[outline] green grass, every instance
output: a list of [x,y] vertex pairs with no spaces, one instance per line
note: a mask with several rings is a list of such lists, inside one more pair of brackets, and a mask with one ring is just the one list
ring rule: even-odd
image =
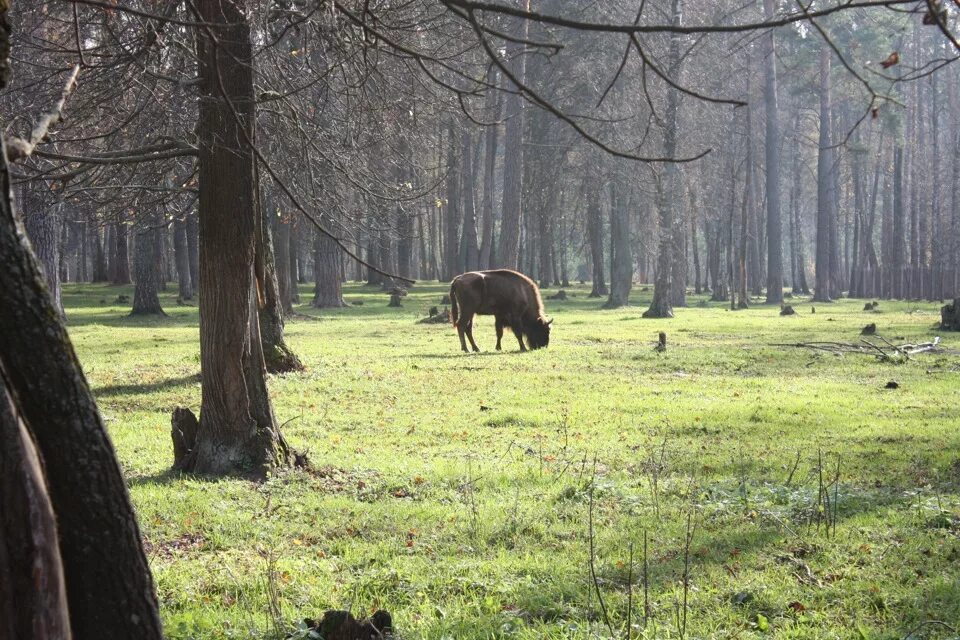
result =
[[[123,464],[145,537],[167,632],[171,638],[276,637],[269,590],[288,624],[335,607],[365,614],[380,606],[389,610],[404,638],[581,638],[609,636],[590,575],[588,519],[592,493],[597,581],[616,636],[626,638],[630,546],[634,551],[633,637],[641,637],[643,535],[648,536],[650,638],[678,638],[685,562],[690,564],[686,638],[901,638],[924,620],[958,623],[960,614],[960,336],[937,332],[938,304],[881,302],[879,313],[863,312],[863,300],[816,306],[795,299],[798,316],[780,317],[776,308],[760,306],[732,313],[719,304],[681,309],[671,321],[640,319],[650,293],[636,288],[632,308],[606,312],[578,286],[567,303],[547,302],[548,314],[556,318],[550,349],[520,355],[511,338],[504,353],[494,353],[493,320],[482,317],[475,335],[484,353],[464,356],[451,326],[416,323],[446,290],[440,285],[417,286],[400,309],[389,309],[385,294],[359,286],[347,287],[346,299],[364,305],[325,313],[302,306],[287,328],[289,342],[307,366],[307,372],[270,378],[275,413],[290,443],[308,452],[316,473],[284,473],[263,484],[172,475],[169,417],[174,406],[200,407],[197,308],[176,306],[172,292],[164,298],[169,319],[127,319],[127,306],[113,303],[121,289],[82,284],[65,288],[64,298],[73,338]],[[942,338],[946,353],[921,355],[902,365],[770,345],[812,340],[858,341],[859,329],[870,321],[892,342]],[[819,451],[828,485],[840,466],[835,535],[818,526]],[[916,637],[949,637],[942,626],[924,626]],[[666,354],[652,348],[661,329],[670,335]],[[685,553],[688,514],[693,536]]]

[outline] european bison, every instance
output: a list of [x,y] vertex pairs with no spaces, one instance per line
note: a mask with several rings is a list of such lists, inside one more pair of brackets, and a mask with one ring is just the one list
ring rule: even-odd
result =
[[462,350],[467,353],[466,335],[474,351],[479,351],[472,335],[474,315],[495,315],[497,342],[496,349],[500,350],[504,327],[510,327],[517,338],[521,351],[528,350],[523,339],[525,335],[530,348],[535,349],[548,346],[551,320],[545,319],[542,300],[537,285],[528,277],[513,270],[502,269],[464,273],[453,280],[450,291],[452,320],[458,331]]

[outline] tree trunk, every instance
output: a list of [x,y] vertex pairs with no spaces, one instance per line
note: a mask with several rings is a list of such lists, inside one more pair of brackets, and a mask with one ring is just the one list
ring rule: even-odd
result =
[[462,136],[461,154],[462,160],[461,185],[463,208],[463,238],[465,251],[464,260],[464,271],[477,271],[480,267],[480,252],[477,223],[477,215],[474,194],[476,179],[473,161],[473,154],[474,148],[472,136],[469,130],[465,126]]
[[191,300],[193,297],[193,283],[191,279],[191,275],[189,261],[189,252],[187,238],[187,223],[185,219],[181,218],[174,221],[174,249],[177,275],[178,279],[178,295],[181,300]]
[[831,52],[828,46],[823,45],[820,52],[820,109],[819,142],[817,168],[817,225],[815,274],[816,278],[814,300],[820,302],[832,302],[831,241],[831,229],[832,221],[835,216],[832,171],[833,155],[832,151],[830,78]]
[[186,217],[186,232],[188,263],[192,288],[195,294],[199,288],[199,233],[198,218],[196,212],[191,211]]
[[[658,220],[660,229],[653,299],[650,306],[642,315],[646,318],[673,318],[672,298],[674,286],[673,280],[674,244],[674,228],[676,224],[675,201],[675,191],[678,181],[678,170],[675,163],[668,163],[664,169],[663,183],[658,192]],[[665,113],[664,152],[665,157],[675,157],[677,150],[677,130],[680,96],[677,90],[668,90]],[[679,82],[682,62],[680,55],[680,35],[672,34],[670,38],[668,57],[670,76]],[[673,26],[682,26],[681,0],[672,0],[671,5]]]
[[273,220],[277,277],[281,306],[284,314],[289,315],[293,313],[292,297],[291,293],[296,285],[292,282],[290,270],[290,259],[291,225],[283,220],[281,216],[271,212],[271,216]]
[[159,299],[159,279],[160,271],[158,267],[159,257],[158,253],[159,247],[158,237],[160,230],[157,226],[156,216],[148,216],[145,224],[140,228],[135,236],[134,262],[135,272],[135,281],[133,305],[130,315],[166,315],[161,306]]
[[[47,550],[45,566],[35,562],[41,559],[12,549],[18,539],[4,531],[8,524],[14,525],[21,541],[52,535],[51,515],[38,494],[32,502],[39,509],[29,530],[12,523],[9,498],[15,491],[6,474],[15,471],[10,444],[11,414],[17,417],[21,459],[27,445],[22,429],[27,429],[41,459],[48,495],[59,531],[59,553],[63,568],[70,625],[74,638],[160,640],[161,631],[156,598],[138,526],[123,477],[101,417],[61,319],[61,315],[45,284],[38,264],[22,240],[11,208],[9,175],[6,166],[6,149],[0,153],[0,290],[4,291],[5,305],[0,317],[0,367],[3,373],[0,402],[4,405],[0,441],[0,475],[5,476],[0,491],[2,518],[0,533],[0,634],[12,625],[31,624],[28,634],[12,633],[11,638],[70,638],[63,628],[62,593],[51,567],[52,543],[41,541],[39,546]],[[22,577],[28,572],[32,595],[7,578],[11,571]],[[41,598],[53,609],[47,617],[28,616]],[[32,487],[39,492],[36,471],[40,461],[33,461]],[[7,588],[14,589],[15,605],[9,602]],[[5,33],[0,29],[0,50],[4,50]],[[8,616],[14,610],[19,620]]]
[[610,219],[611,241],[611,266],[610,289],[609,297],[603,308],[609,309],[618,308],[629,304],[629,295],[632,289],[633,261],[631,250],[631,241],[629,209],[624,198],[615,182],[610,182],[610,200],[611,212]]
[[337,308],[347,306],[343,299],[339,269],[341,257],[341,250],[334,240],[317,230],[314,237],[314,268],[315,292],[312,305],[317,308]]
[[604,267],[605,263],[603,233],[603,219],[600,198],[600,185],[596,175],[591,175],[587,180],[585,185],[587,213],[587,228],[590,247],[593,272],[592,277],[592,288],[589,297],[601,297],[609,294],[604,278]]
[[[779,146],[781,139],[777,87],[776,50],[774,31],[770,29],[765,36],[766,45],[765,58],[765,102],[766,124],[765,151],[766,165],[767,267],[766,303],[771,304],[783,303],[782,223],[781,214],[780,171],[780,159]],[[774,19],[774,0],[764,0],[764,12],[767,20]]]
[[125,285],[131,282],[130,275],[128,233],[128,227],[122,214],[119,221],[115,226],[114,240],[115,244],[114,250],[116,261],[116,268],[112,282],[115,285]]
[[448,126],[447,170],[446,183],[446,202],[443,210],[444,216],[443,222],[444,234],[444,270],[445,278],[448,282],[461,273],[460,246],[461,198],[461,181],[462,159],[457,156],[457,142],[455,138],[455,128],[452,119]]
[[107,282],[109,279],[107,271],[107,264],[106,253],[104,249],[104,243],[101,237],[99,225],[95,223],[88,223],[88,236],[93,246],[92,273],[91,282]]
[[[258,198],[257,208],[259,228],[256,234],[255,253],[255,271],[259,296],[258,303],[261,342],[266,370],[271,373],[280,373],[303,370],[303,366],[296,354],[286,344],[284,336],[284,317],[277,278],[277,272],[270,221]],[[259,184],[259,172],[255,169],[255,179]]]
[[60,206],[51,203],[48,194],[39,193],[40,186],[24,184],[21,188],[21,215],[27,236],[40,263],[45,280],[56,308],[62,315],[63,311],[61,296],[60,259],[60,240],[62,224]]
[[254,272],[256,237],[259,228],[255,163],[251,147],[254,137],[255,109],[251,37],[242,4],[227,0],[200,0],[199,7],[200,20],[217,23],[215,45],[205,29],[197,32],[200,83],[199,116],[199,160],[200,288],[201,413],[195,442],[188,443],[188,452],[174,463],[176,468],[196,473],[215,474],[239,473],[263,477],[270,467],[289,465],[292,455],[276,424],[267,390],[265,369],[258,318]]
[[[511,85],[511,92],[506,94],[504,108],[504,117],[506,121],[504,141],[503,193],[500,237],[497,246],[497,264],[501,267],[515,269],[519,266],[520,228],[523,200],[524,150],[523,142],[524,132],[522,100],[517,87]],[[507,43],[507,64],[513,76],[521,83],[525,82],[526,57],[523,52],[529,29],[529,20],[520,20],[516,33],[518,39]],[[526,0],[520,4],[530,10],[530,0]],[[510,82],[505,80],[504,84],[509,86]]]
[[[492,265],[494,229],[494,206],[496,161],[498,142],[498,126],[487,126],[484,132],[484,172],[483,191],[481,208],[482,218],[482,232],[480,252],[480,270],[490,269]],[[486,107],[491,121],[497,121],[500,116],[500,91],[490,91],[486,94]],[[492,85],[496,83],[496,69],[492,64],[488,76],[488,82]]]

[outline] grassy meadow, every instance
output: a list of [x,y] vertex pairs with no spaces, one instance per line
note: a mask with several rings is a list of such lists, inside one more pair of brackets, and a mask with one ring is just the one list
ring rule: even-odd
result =
[[[347,310],[317,311],[304,304],[287,326],[288,341],[308,370],[269,379],[276,415],[290,444],[308,452],[314,470],[281,473],[264,483],[171,475],[170,413],[178,404],[200,410],[197,307],[175,305],[175,285],[163,299],[169,318],[128,318],[128,305],[114,302],[126,289],[94,285],[67,285],[64,294],[70,332],[117,449],[137,509],[169,638],[283,638],[299,620],[336,607],[365,615],[380,607],[390,611],[401,637],[410,639],[553,638],[628,638],[665,638],[948,638],[960,621],[960,335],[939,332],[937,304],[881,302],[876,312],[864,311],[862,299],[817,306],[795,298],[796,316],[780,317],[778,308],[759,305],[736,313],[696,297],[671,320],[642,320],[651,291],[635,286],[632,307],[606,312],[578,286],[566,302],[545,301],[555,321],[550,349],[521,354],[509,333],[497,354],[492,317],[479,318],[475,336],[483,353],[463,355],[452,327],[416,323],[447,289],[440,285],[417,285],[399,309],[387,308],[387,295],[359,284],[346,287]],[[904,364],[874,358],[771,345],[815,340],[856,342],[868,321],[891,343],[943,339],[941,352],[917,355]],[[669,334],[666,353],[652,349],[661,329]]]

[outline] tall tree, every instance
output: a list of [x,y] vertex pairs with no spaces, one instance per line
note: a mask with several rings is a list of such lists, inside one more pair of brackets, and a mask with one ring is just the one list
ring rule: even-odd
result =
[[[766,123],[765,150],[766,174],[767,251],[767,270],[766,303],[783,303],[782,229],[780,179],[780,149],[781,133],[779,117],[776,60],[776,47],[774,30],[767,30],[765,38],[764,90]],[[775,15],[774,0],[764,0],[764,11],[766,20],[773,20]]]
[[815,273],[816,279],[814,297],[814,301],[825,302],[832,301],[833,277],[831,269],[831,229],[835,211],[833,168],[831,101],[831,49],[825,44],[821,47],[819,60],[820,94],[820,109],[819,140],[817,162],[817,221]]

